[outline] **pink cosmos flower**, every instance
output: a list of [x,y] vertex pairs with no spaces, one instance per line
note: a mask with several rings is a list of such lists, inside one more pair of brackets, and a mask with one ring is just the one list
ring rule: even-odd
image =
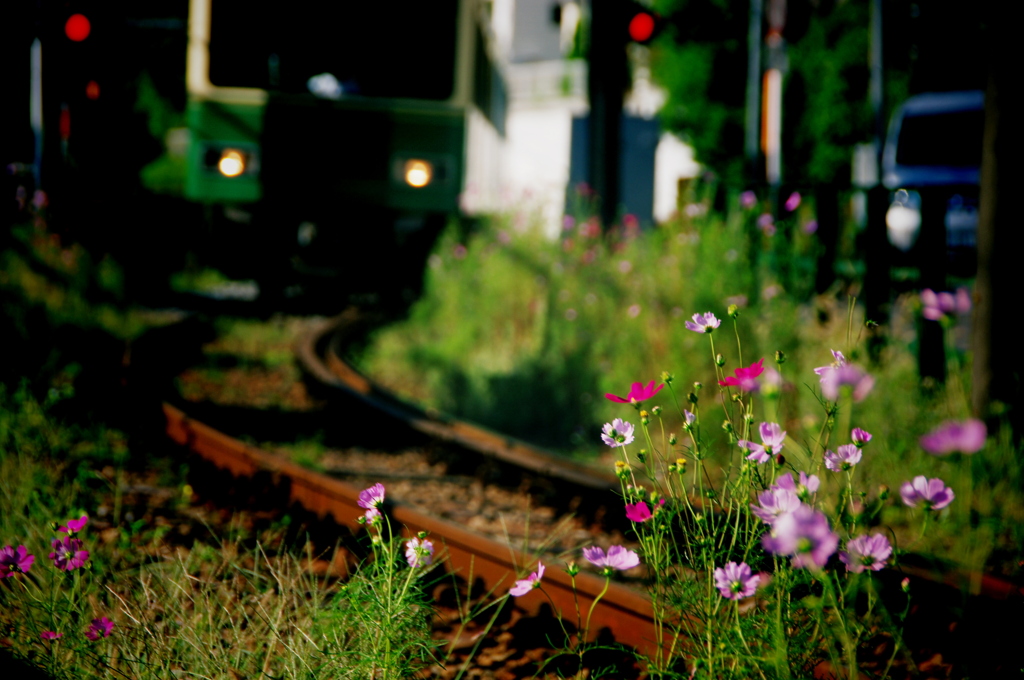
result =
[[926,319],[938,321],[948,316],[965,313],[971,310],[971,298],[966,288],[959,288],[955,294],[947,292],[936,293],[930,289],[924,289],[920,295],[923,308],[922,314]]
[[640,562],[638,554],[619,545],[615,545],[610,547],[607,553],[598,546],[593,546],[583,549],[583,556],[594,565],[603,568],[606,575],[610,574],[613,569],[623,571],[637,566]]
[[841,471],[847,471],[853,468],[862,459],[862,451],[854,444],[849,444],[838,447],[837,453],[827,450],[824,456],[826,466],[828,469],[836,472]]
[[808,506],[802,505],[794,511],[779,516],[772,526],[771,532],[762,536],[762,546],[767,552],[792,557],[792,566],[799,568],[814,568],[823,567],[838,547],[839,536],[830,530],[827,519],[823,513]]
[[109,618],[104,617],[93,619],[85,634],[89,640],[95,641],[101,638],[109,637],[113,630],[114,624]]
[[798,192],[794,191],[790,195],[785,202],[784,206],[787,212],[793,212],[800,205],[801,201],[801,196]]
[[740,198],[740,204],[743,209],[748,210],[756,204],[757,200],[755,192],[749,190],[742,192]]
[[783,449],[786,434],[777,423],[760,423],[759,430],[762,442],[758,444],[745,440],[739,440],[738,445],[747,453],[746,458],[761,464],[766,463],[772,456],[776,455]]
[[872,438],[871,433],[859,428],[853,428],[851,435],[851,439],[854,445],[855,445],[859,448],[863,448]]
[[[832,364],[825,366],[814,368],[814,372],[820,376],[823,376],[831,370],[835,368],[838,368],[847,364],[847,360],[841,351],[830,350],[834,359]],[[824,377],[820,378],[823,382]]]
[[927,510],[939,510],[949,505],[955,497],[954,492],[939,478],[928,479],[921,475],[901,485],[900,494],[905,504],[910,507],[922,507]]
[[62,633],[51,631],[43,631],[40,635],[41,638],[45,640],[52,640],[60,638],[64,635]]
[[60,570],[72,571],[83,566],[89,557],[89,552],[81,549],[82,545],[82,540],[69,537],[65,537],[62,539],[53,539],[51,543],[55,551],[49,554],[49,558],[53,560],[55,567]]
[[979,419],[969,419],[964,421],[947,421],[931,432],[921,437],[920,442],[921,446],[929,453],[936,456],[944,456],[957,452],[969,455],[975,453],[985,446],[987,434],[986,425]]
[[721,321],[714,316],[710,311],[703,314],[694,314],[692,317],[693,321],[689,321],[685,322],[685,327],[689,330],[699,333],[710,333],[721,325]]
[[760,580],[760,576],[752,573],[750,567],[744,562],[738,563],[730,562],[723,568],[716,568],[714,572],[715,584],[724,598],[739,600],[753,595]]
[[778,518],[784,514],[794,511],[802,505],[795,491],[779,487],[773,487],[758,494],[759,505],[750,504],[751,512],[765,523],[772,526]]
[[634,426],[630,423],[624,421],[620,418],[615,418],[611,423],[607,423],[603,426],[601,437],[604,443],[611,447],[624,446],[634,442]]
[[887,538],[882,534],[875,534],[871,536],[860,536],[847,542],[846,551],[840,551],[839,558],[847,567],[850,572],[859,573],[866,569],[874,571],[881,571],[893,550]]
[[417,536],[406,542],[405,557],[410,568],[416,568],[422,566],[430,566],[433,562],[434,546],[430,540],[425,538],[421,540]]
[[376,508],[370,508],[365,511],[364,517],[365,523],[370,526],[374,526],[380,521],[381,515],[380,511]]
[[28,553],[24,545],[20,545],[16,548],[9,545],[0,549],[0,578],[6,578],[11,576],[15,573],[24,573],[28,572],[34,561],[35,557]]
[[534,572],[526,579],[517,580],[514,586],[510,589],[509,594],[515,597],[519,597],[528,593],[533,589],[541,587],[541,582],[545,569],[544,565],[538,561],[537,567],[537,571]]
[[385,496],[385,487],[380,482],[375,485],[360,492],[357,504],[361,507],[367,509],[377,508],[383,503]]
[[749,392],[753,391],[757,388],[756,378],[761,375],[764,370],[763,365],[764,357],[756,362],[747,367],[741,367],[734,369],[734,376],[729,376],[718,382],[722,386],[736,386],[742,391]]
[[864,399],[874,386],[875,379],[858,366],[850,364],[846,364],[823,373],[820,381],[823,396],[830,401],[834,401],[838,399],[841,387],[846,386],[852,387],[852,394],[855,401],[859,402]]
[[67,521],[66,526],[60,526],[58,529],[59,532],[66,533],[71,536],[76,532],[82,530],[88,521],[88,515],[82,515],[80,519],[76,520],[72,519]]
[[[634,522],[642,523],[647,521],[653,516],[652,512],[647,503],[642,500],[634,504],[625,504],[626,518]],[[666,500],[662,497],[658,503],[658,507],[664,506]]]
[[641,382],[633,382],[630,393],[625,397],[620,397],[609,393],[605,395],[607,399],[617,403],[639,403],[651,398],[665,386],[660,383],[657,388],[654,387],[655,381],[651,380],[646,387]]
[[799,482],[794,480],[792,473],[787,473],[777,478],[776,483],[772,488],[777,488],[786,489],[795,493],[800,500],[805,502],[818,490],[820,483],[820,479],[815,475],[808,475],[803,472],[799,472]]

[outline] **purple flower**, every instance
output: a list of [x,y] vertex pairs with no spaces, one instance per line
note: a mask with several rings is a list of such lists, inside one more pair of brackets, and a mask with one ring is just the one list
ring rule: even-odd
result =
[[617,403],[639,403],[651,398],[665,386],[661,383],[656,389],[654,386],[655,381],[651,380],[646,387],[641,382],[633,382],[630,393],[625,397],[620,397],[609,393],[605,395],[607,399]]
[[18,572],[25,573],[30,569],[34,561],[35,557],[28,553],[24,545],[20,545],[16,548],[8,545],[0,549],[0,578],[7,578]]
[[56,568],[61,570],[72,571],[83,566],[89,557],[89,551],[81,550],[82,540],[69,537],[65,537],[62,539],[53,539],[51,543],[55,551],[48,555],[53,561]]
[[544,565],[538,561],[537,567],[537,571],[534,572],[526,579],[517,580],[514,586],[510,589],[509,594],[516,597],[526,594],[532,590],[541,587],[540,581],[543,576],[545,569]]
[[839,553],[840,560],[847,565],[849,572],[860,573],[866,569],[874,571],[881,570],[890,556],[893,550],[887,538],[882,534],[875,534],[871,536],[861,536],[848,541],[846,545],[846,550]]
[[610,447],[624,446],[634,442],[634,426],[630,423],[624,421],[620,418],[615,418],[611,423],[607,423],[603,426],[601,438]]
[[851,435],[851,439],[854,445],[862,449],[872,438],[871,433],[859,428],[853,428]]
[[823,513],[805,505],[801,505],[795,511],[781,515],[775,521],[770,532],[762,537],[763,548],[770,553],[792,557],[792,566],[799,568],[814,568],[824,566],[830,557],[837,549],[839,538],[829,527],[827,519]]
[[749,454],[745,457],[760,464],[765,463],[773,456],[778,454],[784,446],[786,434],[777,423],[761,423],[759,429],[762,442],[761,445],[741,439],[738,443]]
[[113,630],[114,624],[109,618],[104,617],[93,619],[85,634],[89,640],[95,641],[101,638],[109,637]]
[[740,198],[740,204],[743,209],[748,210],[756,204],[757,200],[755,192],[748,190],[741,193]]
[[862,459],[862,451],[854,444],[848,444],[838,447],[837,453],[827,450],[824,456],[826,467],[830,470],[837,472],[842,471],[847,471],[853,468]]
[[361,491],[357,502],[359,506],[365,509],[372,509],[377,508],[383,503],[385,496],[385,487],[380,482],[371,487]]
[[738,600],[753,595],[760,580],[760,576],[752,573],[750,567],[744,562],[738,563],[730,562],[723,568],[716,568],[714,572],[715,584],[724,598]]
[[763,365],[764,358],[763,358],[747,367],[741,367],[734,369],[734,376],[729,376],[724,379],[719,381],[719,386],[737,386],[742,391],[750,392],[755,390],[757,386],[756,378],[761,375],[764,370]]
[[912,507],[922,507],[927,510],[939,510],[949,505],[955,497],[955,493],[938,478],[927,479],[924,475],[916,476],[912,481],[905,482],[901,486],[900,493],[905,505]]
[[772,525],[782,515],[794,511],[801,506],[800,499],[794,491],[779,487],[772,487],[771,489],[761,492],[758,497],[759,505],[750,504],[751,512],[767,524]]
[[434,547],[430,539],[414,537],[406,542],[405,557],[410,568],[416,568],[422,566],[430,566],[433,562]]
[[694,314],[691,321],[685,322],[685,327],[689,330],[700,333],[710,333],[715,329],[719,327],[721,323],[710,311],[703,314]]
[[757,226],[769,236],[774,235],[776,230],[773,216],[768,213],[762,213],[757,220]]
[[366,510],[364,516],[364,520],[367,525],[372,526],[376,525],[380,521],[381,515],[380,511],[376,508],[370,508]]
[[689,431],[696,422],[696,415],[688,410],[684,409],[684,419],[683,430]]
[[801,201],[801,196],[798,192],[794,191],[790,195],[787,199],[784,204],[785,209],[789,212],[793,212],[800,205]]
[[926,319],[938,321],[954,314],[961,314],[970,311],[971,305],[970,295],[965,288],[959,288],[955,295],[948,292],[936,293],[930,289],[924,289],[920,295],[923,308],[923,315]]
[[[832,364],[813,369],[816,374],[823,376],[833,369],[847,365],[847,361],[842,352],[834,350],[830,350],[834,359]],[[824,377],[822,377],[820,381],[824,381]]]
[[62,633],[51,631],[43,631],[40,635],[41,638],[45,640],[52,640],[60,638],[64,635]]
[[803,472],[799,472],[799,482],[795,481],[791,473],[787,473],[777,478],[776,483],[772,488],[779,488],[788,490],[794,492],[801,501],[806,501],[818,490],[820,483],[820,479],[815,475],[808,475]]
[[816,220],[811,220],[803,225],[802,229],[805,234],[814,234],[818,229],[819,225]]
[[921,437],[920,444],[928,453],[938,456],[944,456],[957,452],[969,455],[975,453],[985,446],[987,434],[986,425],[979,419],[969,419],[964,421],[947,421],[928,434]]
[[610,574],[613,569],[623,571],[637,566],[640,562],[639,557],[636,552],[628,550],[618,544],[610,547],[607,553],[600,547],[594,546],[583,549],[583,556],[594,565],[603,568],[606,575]]
[[850,364],[845,364],[825,372],[820,380],[823,397],[831,401],[837,401],[842,386],[852,386],[853,399],[858,402],[863,400],[874,386],[874,378],[858,366]]
[[88,521],[88,516],[83,514],[79,520],[68,520],[66,526],[60,526],[58,529],[59,532],[66,533],[71,536],[76,532],[82,530]]

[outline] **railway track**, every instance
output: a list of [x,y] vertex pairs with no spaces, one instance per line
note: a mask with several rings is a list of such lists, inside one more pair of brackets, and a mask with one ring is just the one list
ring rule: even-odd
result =
[[[304,370],[324,389],[355,399],[392,418],[398,427],[407,427],[480,456],[502,466],[515,468],[532,477],[549,480],[561,489],[560,494],[599,500],[600,504],[612,501],[619,482],[612,476],[600,474],[525,444],[467,423],[424,412],[383,391],[339,359],[338,345],[358,328],[360,317],[353,311],[307,332],[298,343],[295,351]],[[168,437],[237,478],[269,475],[282,499],[313,514],[358,531],[357,519],[364,511],[356,504],[361,487],[334,476],[318,472],[243,442],[189,417],[181,408],[165,403],[163,409]],[[536,558],[505,543],[483,536],[456,523],[434,517],[398,501],[389,510],[406,535],[427,531],[435,542],[445,545],[450,569],[460,575],[482,580],[485,588],[500,594],[533,568]],[[613,581],[591,618],[591,637],[610,632],[618,642],[654,657],[657,651],[652,607],[646,596],[634,587]],[[606,586],[603,577],[583,571],[573,579],[556,564],[550,564],[543,581],[550,601],[571,621],[578,603],[585,612]],[[517,598],[517,605],[534,614],[549,600],[539,592]]]
[[[543,496],[544,488],[557,488],[556,496],[570,495],[612,503],[617,480],[505,436],[407,404],[368,380],[341,359],[344,344],[358,331],[363,319],[354,310],[311,329],[300,338],[295,349],[300,364],[320,390],[387,416],[393,427],[410,429],[532,478],[536,482],[531,488]],[[269,476],[283,501],[358,532],[357,518],[363,513],[357,502],[361,485],[296,464],[279,455],[246,444],[189,417],[183,410],[165,403],[166,433],[175,441],[237,477]],[[435,541],[445,545],[451,571],[483,581],[484,588],[501,594],[520,576],[532,570],[536,557],[478,533],[456,522],[439,518],[397,501],[389,510],[407,536],[427,530]],[[592,616],[591,637],[609,631],[617,641],[650,656],[657,656],[653,611],[647,596],[629,585],[613,582]],[[1020,602],[1022,593],[1019,586],[997,577],[951,570],[941,572],[904,560],[888,577],[897,581],[907,575],[933,587],[949,586],[994,603]],[[574,594],[572,579],[554,563],[544,577],[545,590],[555,607],[572,620],[577,600],[585,612],[604,587],[604,578],[584,571],[576,576]],[[517,604],[529,613],[537,613],[548,601],[541,593],[534,592],[517,599]]]

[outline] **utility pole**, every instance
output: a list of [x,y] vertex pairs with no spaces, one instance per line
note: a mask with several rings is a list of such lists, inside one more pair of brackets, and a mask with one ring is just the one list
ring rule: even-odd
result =
[[619,20],[621,3],[617,0],[591,0],[591,30],[589,52],[588,91],[590,106],[589,139],[589,170],[590,184],[600,201],[600,215],[604,229],[608,229],[617,218],[620,180],[619,175],[623,97],[628,78],[626,54],[626,34]]

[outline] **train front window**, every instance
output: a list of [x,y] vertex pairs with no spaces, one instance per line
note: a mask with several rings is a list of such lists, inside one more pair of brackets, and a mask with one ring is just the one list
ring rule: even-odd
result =
[[253,87],[289,93],[309,93],[311,79],[328,74],[338,83],[339,96],[354,96],[446,100],[453,94],[458,13],[458,0],[409,1],[393,3],[354,2],[346,0],[326,4],[320,0],[295,0],[275,6],[271,11],[256,11],[251,2],[240,0],[212,0],[210,36],[210,81],[217,86]]

